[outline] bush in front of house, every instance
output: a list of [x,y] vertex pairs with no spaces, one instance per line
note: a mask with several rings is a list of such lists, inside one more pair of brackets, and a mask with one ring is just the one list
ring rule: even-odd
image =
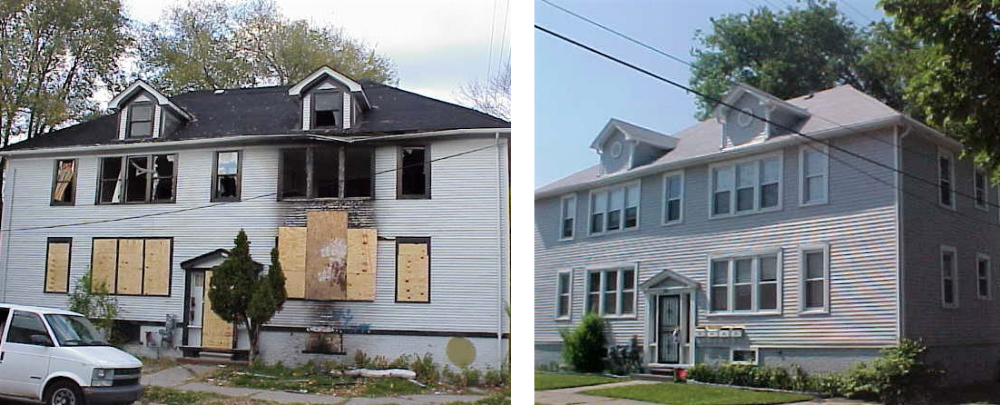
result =
[[579,372],[603,372],[606,352],[605,320],[598,315],[591,312],[585,315],[577,328],[560,330],[563,341],[563,359],[570,367]]
[[638,337],[634,334],[630,341],[629,345],[624,345],[614,346],[608,349],[609,354],[607,363],[609,372],[616,375],[626,375],[641,371],[642,367],[641,359],[642,353],[642,349],[638,341]]

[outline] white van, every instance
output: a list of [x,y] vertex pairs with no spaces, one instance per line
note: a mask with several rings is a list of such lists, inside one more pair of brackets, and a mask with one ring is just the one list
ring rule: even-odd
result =
[[107,344],[99,331],[81,314],[57,309],[0,304],[0,374],[0,403],[5,398],[39,401],[52,405],[115,404],[127,404],[140,399],[143,390],[140,381],[142,363],[131,355]]

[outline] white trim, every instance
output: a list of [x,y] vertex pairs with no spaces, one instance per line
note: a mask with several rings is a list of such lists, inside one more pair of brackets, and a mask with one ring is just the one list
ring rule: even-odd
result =
[[[744,316],[761,316],[780,315],[783,311],[783,276],[784,272],[783,259],[783,252],[781,248],[767,248],[765,249],[756,249],[722,254],[718,253],[709,253],[707,263],[706,300],[707,306],[706,311],[707,317]],[[776,309],[760,309],[760,259],[767,256],[774,256],[776,263]],[[735,261],[751,259],[751,310],[735,310],[735,289]],[[712,264],[716,261],[725,261],[727,274],[726,286],[727,310],[714,310],[712,304],[713,293]]]
[[[728,218],[783,210],[784,159],[784,150],[711,164],[708,168],[707,209],[709,219]],[[778,199],[776,207],[760,208],[761,182],[762,165],[764,161],[773,158],[777,158],[779,175],[778,182]],[[755,162],[756,172],[754,186],[753,209],[740,212],[736,212],[737,206],[738,174],[737,166],[749,162]],[[730,189],[729,213],[723,214],[714,214],[715,174],[715,169],[731,169],[733,173],[733,183]]]
[[135,80],[131,85],[111,99],[108,103],[108,109],[116,111],[121,111],[121,102],[123,102],[136,91],[141,89],[152,95],[155,99],[156,104],[163,105],[168,105],[184,118],[191,121],[193,118],[190,114],[173,103],[163,94],[142,80]]
[[[556,280],[556,299],[554,307],[554,320],[559,321],[568,321],[572,320],[573,293],[574,287],[574,271],[571,267],[570,269],[563,269],[556,272],[557,277]],[[562,274],[568,274],[568,292],[569,298],[567,302],[566,315],[562,316],[560,314],[560,305],[562,293],[561,293],[559,284]]]
[[[959,294],[958,260],[957,248],[945,245],[941,245],[939,251],[939,267],[940,281],[941,303],[942,307],[950,309],[959,308]],[[943,269],[944,271],[944,253],[946,252],[951,253],[952,258],[951,265],[952,296],[954,302],[949,304],[945,302],[945,279]]]
[[[559,232],[559,241],[566,241],[573,240],[575,236],[575,232],[578,226],[577,220],[577,214],[579,210],[577,204],[578,199],[575,193],[564,195],[560,200],[560,212],[558,232]],[[571,216],[573,223],[570,234],[568,237],[564,235],[564,222],[567,218],[565,208],[565,200],[573,199],[573,211]]]
[[[830,264],[831,260],[829,243],[816,243],[814,244],[803,244],[798,246],[799,269],[798,274],[798,283],[799,287],[798,296],[798,310],[800,314],[830,314],[831,274]],[[824,286],[824,304],[822,308],[807,308],[806,295],[807,282],[806,255],[809,253],[815,253],[819,251],[823,253],[824,272],[823,276]]]
[[[989,213],[989,195],[990,183],[988,175],[984,169],[977,164],[973,163],[973,188],[974,192],[973,197],[974,206],[979,209]],[[981,205],[976,197],[976,195],[980,190],[977,183],[980,174],[981,174],[984,182],[982,192],[984,201]]]
[[326,75],[343,84],[352,92],[358,92],[362,91],[362,87],[359,83],[327,66],[322,66],[305,78],[293,86],[288,90],[288,94],[294,96],[300,95],[304,89],[306,87],[318,80],[322,75]]
[[[955,211],[957,210],[956,193],[955,174],[956,168],[954,154],[944,149],[939,147],[937,153],[937,159],[934,166],[936,176],[938,179],[938,189],[936,193],[938,197],[937,201],[939,206]],[[947,158],[949,162],[949,177],[950,205],[944,204],[941,200],[942,195],[941,192],[941,182],[943,179],[940,172],[940,162],[941,158]]]
[[[977,253],[977,258],[975,270],[976,272],[975,276],[976,284],[977,298],[984,300],[992,300],[994,296],[994,291],[995,287],[993,283],[993,273],[992,262],[990,256],[982,253]],[[979,292],[979,283],[980,279],[979,270],[979,263],[984,261],[986,264],[986,284],[987,288],[985,297]]]
[[[641,178],[633,181],[590,190],[587,199],[588,206],[586,223],[587,235],[592,237],[631,231],[640,230],[641,214],[641,197],[642,193]],[[611,194],[617,190],[621,190],[623,197],[618,229],[608,231],[609,216],[608,214],[611,210]],[[593,232],[592,221],[594,213],[594,194],[604,193],[607,199],[605,203],[605,208],[602,214],[602,227],[600,232]],[[638,187],[638,193],[639,197],[635,204],[636,212],[636,225],[633,227],[625,228],[626,211],[629,207],[628,189],[633,186]]]
[[[744,364],[757,365],[759,362],[759,348],[755,347],[732,347],[730,350],[729,362],[732,364]],[[735,351],[745,351],[754,353],[754,360],[751,362],[740,361],[740,362],[735,361],[734,358]]]
[[[820,205],[827,204],[829,200],[829,185],[830,181],[829,170],[829,149],[827,144],[824,143],[818,146],[802,145],[799,150],[798,169],[799,206],[805,206]],[[811,201],[806,201],[806,192],[807,174],[805,164],[805,157],[806,153],[811,151],[816,152],[823,157],[824,161],[822,174],[815,174],[809,177],[823,177],[824,181],[824,195],[822,199],[818,199]]]
[[[598,304],[597,313],[606,319],[610,320],[621,319],[637,319],[638,313],[638,292],[639,266],[638,262],[631,262],[618,265],[612,264],[608,264],[584,268],[584,299],[582,311],[582,315],[586,315],[590,303],[589,301],[591,293],[590,288],[590,275],[593,273],[600,273],[600,285],[597,292],[598,300]],[[616,301],[615,314],[605,314],[605,309],[607,273],[616,272],[616,280],[615,297]],[[632,300],[632,313],[628,314],[622,314],[623,294],[625,288],[624,283],[623,271],[633,271]]]
[[[686,185],[685,182],[685,170],[680,170],[678,171],[668,172],[663,174],[661,183],[663,187],[663,190],[661,206],[661,225],[674,225],[683,223],[684,215],[684,197]],[[667,220],[668,215],[667,208],[668,198],[667,194],[668,190],[667,185],[667,180],[675,176],[679,176],[680,182],[680,193],[678,197],[680,205],[679,210],[679,217],[675,220]]]

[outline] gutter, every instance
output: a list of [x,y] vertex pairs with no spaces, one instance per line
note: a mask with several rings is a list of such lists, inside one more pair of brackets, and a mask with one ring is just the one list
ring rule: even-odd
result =
[[79,145],[75,146],[4,151],[0,151],[0,156],[7,157],[34,156],[68,154],[109,151],[150,149],[155,148],[175,148],[233,144],[267,140],[267,141],[282,140],[314,140],[340,142],[349,144],[389,139],[412,139],[421,138],[495,133],[509,135],[510,128],[473,128],[450,130],[412,133],[408,134],[360,137],[356,136],[350,137],[322,135],[306,133],[292,134],[246,135],[236,135],[221,137],[172,141],[150,142],[121,143],[98,145]]
[[[643,177],[647,175],[703,164],[710,163],[756,154],[809,142],[811,140],[792,134],[772,141],[724,150],[677,161],[647,166],[581,183],[539,191],[535,192],[535,200],[553,197],[576,191],[618,183]],[[867,121],[852,125],[844,125],[808,134],[811,138],[823,140],[847,134],[882,128],[890,125],[909,124],[915,125],[926,130],[920,132],[930,134],[934,139],[954,148],[961,149],[961,143],[901,113],[886,117]]]
[[498,368],[502,368],[503,359],[503,342],[504,298],[503,290],[504,272],[503,238],[504,234],[502,226],[503,222],[503,166],[501,145],[500,138],[500,132],[495,133],[497,168],[497,217],[496,221],[497,227],[497,241],[498,277],[497,282],[498,304],[497,335],[497,351],[499,363]]
[[900,341],[906,336],[904,328],[905,326],[905,274],[904,245],[905,241],[903,237],[904,233],[904,204],[903,187],[904,187],[902,173],[903,155],[903,139],[908,136],[913,128],[909,123],[905,122],[901,125],[905,127],[904,131],[900,134],[898,125],[895,129],[895,141],[897,149],[895,155],[895,167],[898,171],[895,176],[896,196],[897,226],[896,244],[897,252],[896,256],[897,264],[897,340]]
[[6,159],[4,163],[5,166],[4,175],[9,180],[4,182],[5,189],[10,191],[4,200],[3,209],[6,214],[2,217],[7,226],[0,227],[0,240],[3,244],[4,249],[3,260],[3,270],[0,276],[0,302],[5,302],[6,298],[7,276],[9,272],[9,266],[11,238],[12,218],[14,203],[14,196],[16,180],[16,169],[10,168],[10,160]]

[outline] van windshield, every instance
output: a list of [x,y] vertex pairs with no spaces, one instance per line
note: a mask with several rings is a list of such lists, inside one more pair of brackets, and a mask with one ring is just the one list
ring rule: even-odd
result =
[[104,346],[108,345],[103,336],[89,320],[82,316],[55,314],[47,314],[45,316],[58,341],[60,346]]

